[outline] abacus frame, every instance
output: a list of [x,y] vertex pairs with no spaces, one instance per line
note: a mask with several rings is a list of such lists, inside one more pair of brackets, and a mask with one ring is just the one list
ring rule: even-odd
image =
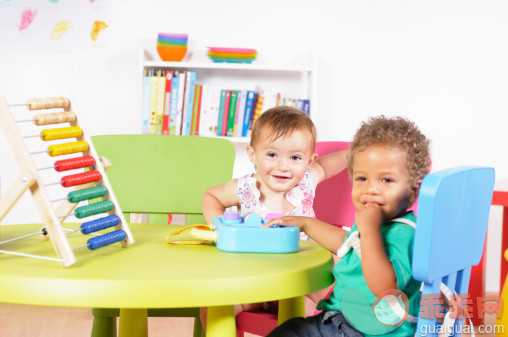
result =
[[[5,98],[0,97],[0,124],[2,128],[20,168],[21,172],[0,200],[0,222],[28,188],[31,192],[47,233],[57,255],[58,259],[37,256],[33,256],[62,262],[63,267],[68,267],[76,262],[75,256],[59,219],[63,216],[68,215],[77,207],[77,203],[71,203],[65,200],[54,210],[37,170],[8,104]],[[88,144],[88,149],[82,155],[91,155],[95,160],[94,169],[100,172],[101,176],[99,181],[76,186],[77,190],[103,184],[107,189],[109,194],[101,198],[112,201],[115,208],[107,213],[114,214],[120,218],[120,222],[114,229],[122,229],[126,234],[126,239],[120,242],[123,247],[133,243],[134,239],[111,186],[94,146],[80,122],[80,119],[72,99],[68,97],[70,104],[64,111],[72,111],[76,117],[75,122],[68,122],[72,126],[79,126],[84,134],[76,140],[85,140]],[[0,253],[19,255],[26,255],[10,251],[0,250]]]

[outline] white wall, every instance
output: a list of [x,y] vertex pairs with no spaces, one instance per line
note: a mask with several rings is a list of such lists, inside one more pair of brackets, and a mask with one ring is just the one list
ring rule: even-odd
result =
[[[317,123],[320,140],[346,140],[351,138],[361,121],[372,115],[403,115],[415,121],[432,141],[433,170],[468,164],[494,166],[498,179],[508,179],[508,157],[504,147],[508,105],[508,2],[479,0],[375,1],[361,0],[337,1],[327,0],[305,1],[282,0],[156,1],[114,0],[113,5],[114,19],[110,27],[114,32],[110,49],[101,53],[81,53],[77,54],[20,52],[0,48],[0,94],[12,102],[23,102],[26,97],[41,97],[69,93],[73,96],[89,134],[120,133],[136,133],[140,131],[141,119],[139,92],[138,43],[145,38],[155,39],[158,32],[189,32],[189,49],[203,49],[207,46],[233,46],[255,48],[261,53],[279,49],[316,51],[318,59],[318,97],[313,106],[321,111]],[[3,193],[19,172],[4,135],[0,134],[0,175]],[[25,197],[4,220],[5,224],[39,220],[30,198]],[[490,277],[489,290],[495,292],[500,251],[493,250]],[[499,211],[494,211],[490,232],[499,231]],[[490,246],[499,246],[499,238],[495,234],[491,240]]]

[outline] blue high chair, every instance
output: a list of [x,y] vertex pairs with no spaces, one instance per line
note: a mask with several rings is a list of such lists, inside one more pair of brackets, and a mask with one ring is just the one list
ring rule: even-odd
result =
[[[486,167],[457,167],[429,174],[424,179],[420,187],[418,213],[413,256],[413,278],[423,282],[423,287],[416,336],[437,336],[437,331],[450,331],[449,336],[461,336],[465,319],[453,319],[453,311],[460,307],[467,309],[466,296],[469,285],[471,267],[479,263],[482,255],[494,185],[495,174],[494,169]],[[447,298],[451,293],[459,295],[447,305],[438,304],[436,298],[441,292]],[[441,311],[444,316],[444,322],[435,316],[441,316]]]

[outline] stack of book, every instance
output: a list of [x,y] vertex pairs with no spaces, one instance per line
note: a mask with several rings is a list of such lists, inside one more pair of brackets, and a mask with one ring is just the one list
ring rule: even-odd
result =
[[143,125],[142,132],[150,134],[215,136],[248,137],[253,123],[261,113],[270,108],[280,105],[291,106],[310,114],[310,103],[308,99],[298,99],[285,97],[273,90],[253,90],[224,88],[216,85],[200,84],[196,83],[196,72],[192,71],[157,69],[145,69],[143,81]]

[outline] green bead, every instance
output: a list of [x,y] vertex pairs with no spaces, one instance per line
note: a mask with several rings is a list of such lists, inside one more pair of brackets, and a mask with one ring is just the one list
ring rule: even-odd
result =
[[108,192],[106,187],[101,185],[102,186],[98,186],[81,190],[75,191],[69,193],[67,198],[69,202],[74,203],[99,197],[105,196]]
[[83,206],[76,208],[75,215],[76,217],[81,219],[82,218],[97,214],[108,212],[114,208],[114,206],[113,202],[109,200],[105,200],[105,201],[100,202],[89,205]]

